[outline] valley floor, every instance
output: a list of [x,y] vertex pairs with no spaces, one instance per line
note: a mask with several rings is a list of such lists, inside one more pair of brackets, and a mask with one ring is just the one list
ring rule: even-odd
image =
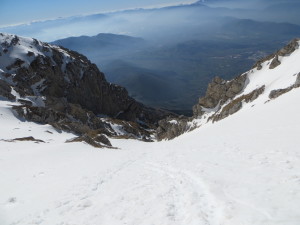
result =
[[[113,145],[119,147],[119,150],[103,149],[96,149],[82,143],[63,143],[73,136],[65,133],[59,134],[49,126],[43,126],[17,120],[12,115],[6,102],[1,102],[0,121],[0,225],[25,225],[29,224],[52,225],[161,225],[300,225],[300,137],[300,107],[296,104],[300,98],[300,89],[295,89],[275,100],[258,107],[246,109],[217,123],[206,125],[171,141],[145,143],[133,140],[111,140]],[[32,136],[46,143],[22,142],[6,142],[9,138]]]

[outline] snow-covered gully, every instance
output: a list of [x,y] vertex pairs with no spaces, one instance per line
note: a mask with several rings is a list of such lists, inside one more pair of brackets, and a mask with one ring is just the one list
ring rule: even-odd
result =
[[204,225],[266,225],[298,225],[300,220],[298,206],[300,202],[300,152],[298,147],[300,143],[298,136],[300,132],[297,119],[300,112],[296,104],[300,96],[300,89],[295,89],[274,101],[238,113],[215,124],[211,124],[184,135],[172,141],[145,143],[133,140],[111,140],[120,150],[99,150],[81,143],[63,143],[71,134],[59,134],[49,126],[43,126],[16,120],[2,104],[1,121],[5,125],[5,131],[1,125],[1,133],[6,135],[3,139],[8,139],[13,134],[19,137],[29,133],[36,138],[43,140],[47,143],[15,142],[1,141],[0,171],[1,175],[0,216],[2,224],[21,224],[83,224],[87,225],[102,224],[117,225],[121,224],[140,225],[160,224],[169,225],[197,224]]

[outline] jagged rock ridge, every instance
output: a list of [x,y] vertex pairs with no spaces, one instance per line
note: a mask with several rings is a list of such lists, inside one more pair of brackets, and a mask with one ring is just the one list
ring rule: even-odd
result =
[[298,43],[300,40],[300,38],[295,38],[289,43],[281,49],[274,53],[258,61],[254,64],[253,68],[258,68],[256,69],[260,70],[262,69],[262,65],[263,63],[272,59],[271,63],[269,64],[269,68],[272,69],[273,69],[280,65],[281,63],[280,59],[278,58],[282,57],[287,56],[294,52],[295,50],[299,48],[299,44]]
[[[133,137],[148,140],[151,134],[149,130],[155,128],[158,121],[168,114],[167,112],[147,107],[130,97],[125,89],[119,86],[107,82],[102,72],[84,56],[76,52],[60,47],[41,42],[35,39],[19,37],[15,35],[4,34],[0,33],[0,95],[12,101],[18,101],[20,104],[14,107],[15,112],[20,116],[28,120],[40,123],[50,123],[58,129],[70,131],[80,135],[90,134],[92,139],[99,140],[98,136],[103,134],[112,136],[121,134],[117,132],[121,129],[129,137]],[[120,128],[116,131],[112,128],[112,124],[119,124]],[[106,146],[108,141],[102,141]]]
[[[180,118],[178,119],[171,117],[166,118],[159,122],[159,126],[157,130],[157,136],[158,140],[168,139],[172,139],[188,131],[190,131],[206,123],[219,121],[237,112],[243,108],[243,105],[254,101],[260,97],[260,95],[265,94],[265,98],[264,103],[266,103],[292,90],[292,89],[300,87],[300,66],[296,67],[289,64],[284,64],[287,58],[293,54],[295,55],[292,63],[298,65],[299,57],[293,53],[296,51],[298,52],[300,39],[294,39],[287,45],[275,53],[260,60],[253,66],[252,70],[238,76],[234,79],[230,81],[226,81],[218,77],[214,78],[212,82],[208,86],[207,91],[205,96],[200,98],[198,102],[193,108],[193,117],[187,118]],[[283,88],[273,89],[273,88],[278,86]],[[287,79],[290,85],[286,86],[287,80]],[[264,75],[266,77],[265,81],[263,82]],[[282,83],[279,81],[283,79]]]

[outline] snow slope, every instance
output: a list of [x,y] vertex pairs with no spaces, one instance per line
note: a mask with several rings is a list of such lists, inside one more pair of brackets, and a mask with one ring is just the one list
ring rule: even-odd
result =
[[[25,225],[29,224],[52,225],[93,225],[97,224],[112,225],[282,225],[300,225],[300,137],[300,109],[299,105],[300,88],[296,88],[271,101],[268,96],[271,90],[288,87],[294,83],[300,70],[300,52],[298,48],[294,53],[281,59],[281,65],[272,70],[268,69],[268,60],[261,70],[248,71],[249,82],[242,94],[246,94],[262,85],[266,85],[264,93],[251,103],[245,104],[240,111],[216,123],[205,123],[200,127],[171,141],[148,143],[131,140],[111,139],[112,145],[120,148],[116,150],[106,149],[96,149],[82,143],[63,143],[73,135],[65,133],[58,133],[48,125],[40,125],[16,119],[10,109],[12,102],[0,101],[0,225]],[[25,142],[10,142],[6,140],[28,136],[45,141],[45,143]]]
[[[300,94],[300,89],[295,89],[274,101],[268,103],[262,107],[254,107],[249,110],[245,110],[219,122],[196,130],[169,142],[146,143],[130,140],[112,140],[115,146],[119,146],[121,150],[99,150],[83,144],[66,144],[62,142],[68,135],[57,134],[47,126],[41,126],[25,122],[18,122],[6,113],[8,109],[1,106],[1,123],[8,121],[1,129],[1,135],[7,138],[31,134],[48,142],[39,144],[33,143],[25,143],[1,142],[0,161],[1,185],[0,194],[0,224],[79,224],[108,224],[112,225],[127,224],[165,224],[254,225],[276,224],[298,225],[300,221],[299,205],[300,201],[300,160],[299,117],[300,109],[297,105]],[[50,130],[52,134],[43,131]]]

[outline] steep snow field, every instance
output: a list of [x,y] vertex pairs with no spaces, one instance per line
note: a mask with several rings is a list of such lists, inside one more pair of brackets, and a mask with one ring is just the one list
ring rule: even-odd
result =
[[299,137],[300,129],[300,108],[298,104],[300,97],[300,89],[295,89],[270,102],[245,109],[215,124],[209,124],[171,141],[148,143],[131,140],[112,140],[113,146],[118,146],[120,150],[96,149],[81,143],[66,144],[65,140],[73,136],[69,134],[59,134],[49,126],[43,126],[28,122],[19,121],[10,113],[9,102],[2,101],[0,106],[1,140],[29,136],[44,140],[46,143],[0,141],[0,225],[22,225],[31,224],[54,225],[89,225],[102,224],[117,225],[121,224],[138,225],[187,225],[278,225],[300,225],[300,141]]

